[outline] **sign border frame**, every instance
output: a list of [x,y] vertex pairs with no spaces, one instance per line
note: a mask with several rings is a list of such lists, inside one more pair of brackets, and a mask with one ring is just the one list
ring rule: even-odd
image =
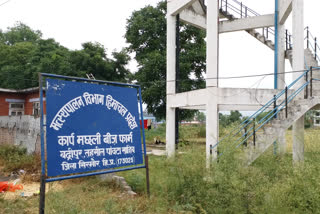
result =
[[[91,172],[79,173],[72,175],[57,176],[53,177],[48,177],[46,173],[46,162],[45,158],[47,152],[45,144],[46,137],[44,133],[44,128],[46,125],[44,121],[43,91],[46,90],[46,79],[49,78],[69,80],[75,80],[79,82],[94,83],[112,85],[116,86],[129,87],[136,88],[138,93],[139,97],[140,110],[139,115],[142,121],[144,121],[143,114],[142,100],[141,91],[141,87],[140,85],[121,83],[108,81],[87,79],[85,78],[67,76],[45,73],[39,73],[39,84],[40,106],[40,131],[41,153],[41,167],[40,190],[40,196],[39,213],[44,213],[45,201],[45,185],[47,182],[51,182],[69,179],[98,175],[131,170],[145,168],[146,170],[146,177],[147,193],[150,197],[149,176],[148,157],[146,152],[145,131],[143,127],[139,121],[139,126],[142,130],[143,156],[143,164],[130,167],[114,168],[100,171],[96,172]],[[43,88],[43,83],[45,83],[45,88]]]

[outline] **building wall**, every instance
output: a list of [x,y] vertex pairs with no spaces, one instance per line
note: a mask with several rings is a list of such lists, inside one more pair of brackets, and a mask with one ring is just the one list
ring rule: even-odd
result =
[[40,151],[40,117],[35,117],[28,115],[24,115],[22,116],[0,116],[0,145],[4,144],[8,144],[20,146],[26,148],[29,153],[37,152],[38,154]]
[[25,99],[23,94],[18,93],[14,93],[0,92],[0,116],[8,116],[9,114],[9,102],[6,101],[6,99]]
[[[40,117],[33,115],[33,102],[39,102],[39,91],[19,93],[9,92],[0,92],[0,145],[7,144],[15,145],[27,148],[28,153],[34,153],[32,152],[40,153]],[[24,115],[20,116],[9,116],[9,104],[8,99],[15,99],[24,100]],[[44,114],[46,114],[46,103],[44,100]]]
[[9,128],[5,128],[1,127],[0,130],[0,145],[2,145],[9,144],[14,145],[14,139],[15,133],[12,129],[10,130]]
[[[0,92],[0,116],[9,116],[9,102],[5,100],[7,99],[19,99],[24,100],[24,115],[32,115],[33,113],[33,102],[39,102],[39,92],[37,91],[33,91],[35,92],[23,93],[14,93],[4,92]],[[44,100],[44,114],[46,114],[46,103]],[[45,93],[44,96],[45,98]]]
[[[25,115],[33,115],[33,103],[35,102],[39,102],[39,93],[38,91],[36,92],[29,93],[25,95]],[[44,101],[44,114],[46,114],[46,101]],[[44,96],[45,98],[45,93]]]

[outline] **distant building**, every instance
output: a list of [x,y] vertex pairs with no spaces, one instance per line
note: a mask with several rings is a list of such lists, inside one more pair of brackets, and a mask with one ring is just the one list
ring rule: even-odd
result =
[[[144,121],[143,126],[146,130],[147,129],[155,128],[156,124],[156,118],[151,114],[150,114],[146,111],[143,112],[143,117]],[[139,117],[140,121],[140,125],[142,125],[141,117]]]
[[[17,90],[7,89],[0,88],[0,116],[14,116],[31,115],[36,117],[40,116],[40,110],[39,93],[39,89],[40,88],[36,87],[34,88],[30,88],[21,90]],[[45,112],[45,107],[44,110]],[[45,92],[44,95],[45,96]]]
[[[36,152],[40,152],[40,112],[39,91],[39,87],[20,90],[5,89],[1,88],[0,89],[0,144],[8,144],[20,146],[25,147],[29,153]],[[44,114],[46,111],[45,104],[44,106]],[[45,91],[44,93],[44,105],[45,103]]]

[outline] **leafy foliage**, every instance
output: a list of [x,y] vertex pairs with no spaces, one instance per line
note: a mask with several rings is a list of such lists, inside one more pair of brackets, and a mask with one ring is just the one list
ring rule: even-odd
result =
[[[159,120],[165,118],[166,106],[166,21],[166,2],[162,1],[155,7],[147,6],[138,11],[135,11],[127,21],[125,38],[129,44],[128,50],[135,53],[135,58],[140,68],[134,77],[142,87],[142,97],[147,106],[148,112],[152,112]],[[181,47],[180,62],[180,72],[179,91],[182,92],[201,88],[205,87],[203,75],[205,71],[205,35],[204,31],[198,29],[181,23],[180,30],[180,43]],[[195,111],[180,111],[180,121],[194,115]],[[192,75],[194,78],[190,78]]]
[[241,121],[242,115],[239,111],[235,110],[237,111],[232,111],[231,110],[230,115],[226,115],[221,113],[219,113],[219,122],[220,126],[225,127],[226,127],[232,124],[232,123],[239,122]]
[[128,81],[128,77],[129,72],[126,68],[130,58],[125,50],[112,53],[112,58],[108,58],[106,51],[103,45],[97,43],[87,42],[82,44],[82,49],[74,51],[62,46],[53,39],[42,39],[42,35],[40,31],[36,31],[22,23],[18,23],[13,27],[4,32],[0,30],[0,87],[5,88],[9,88],[20,89],[37,86],[38,84],[38,73],[51,73],[70,76],[86,77],[85,73],[92,73],[96,78],[111,81],[119,81],[124,82]]
[[[64,188],[50,188],[47,194],[46,213],[220,213],[318,213],[320,209],[320,184],[319,179],[320,173],[319,156],[320,152],[318,144],[319,138],[319,129],[307,129],[305,139],[305,162],[300,165],[292,165],[292,154],[288,153],[281,156],[274,156],[273,148],[269,148],[262,156],[249,166],[243,162],[242,150],[232,151],[227,151],[219,158],[219,162],[212,163],[212,167],[209,171],[205,166],[206,161],[205,154],[205,146],[197,143],[192,143],[179,149],[183,152],[177,154],[175,159],[168,159],[164,156],[149,155],[150,188],[151,198],[146,197],[146,177],[145,170],[131,170],[118,173],[119,176],[124,176],[127,182],[138,195],[132,198],[126,196],[116,188],[112,182],[104,181],[99,177],[90,177],[61,181]],[[0,206],[5,213],[36,213],[39,205],[38,196],[15,200],[6,200],[0,196]],[[288,131],[287,135],[288,149],[292,147],[292,132]],[[4,155],[5,159],[15,154],[7,150],[2,153],[0,147],[0,158]],[[188,132],[190,127],[184,127]],[[227,127],[230,132],[231,127]]]
[[2,30],[0,30],[0,42],[5,44],[8,45],[13,45],[20,42],[32,42],[34,43],[40,40],[42,36],[42,33],[39,31],[35,31],[33,30],[28,26],[20,22],[19,22],[13,27],[8,29],[11,29],[7,32],[2,32]]
[[206,114],[205,116],[204,112],[197,112],[195,116],[197,117],[195,119],[200,122],[203,123],[206,121]]
[[314,118],[317,114],[318,113],[314,110],[310,110],[305,114],[304,123],[304,127],[307,128],[311,128],[314,124],[313,125],[314,121],[313,120]]
[[5,166],[3,170],[5,172],[15,172],[22,169],[26,170],[30,173],[32,172],[36,172],[40,167],[40,159],[39,157],[35,155],[27,154],[27,150],[26,149],[11,145],[1,145],[0,148],[0,162]]

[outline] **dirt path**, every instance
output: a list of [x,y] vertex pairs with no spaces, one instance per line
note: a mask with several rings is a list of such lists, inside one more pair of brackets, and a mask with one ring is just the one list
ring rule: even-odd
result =
[[0,182],[9,181],[10,178],[5,176],[2,176],[0,173]]
[[0,182],[9,181],[10,179],[10,177],[6,176],[1,173],[2,168],[0,168]]

